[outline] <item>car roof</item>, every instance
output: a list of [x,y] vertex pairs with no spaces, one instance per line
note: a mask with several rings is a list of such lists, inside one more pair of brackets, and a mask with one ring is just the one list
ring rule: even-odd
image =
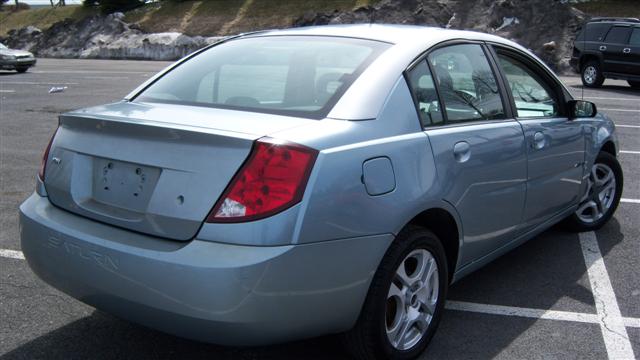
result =
[[640,25],[640,19],[636,18],[625,18],[605,17],[596,17],[588,20],[587,24],[591,24],[602,23],[606,24],[625,25]]
[[[250,34],[247,36],[270,36],[293,35],[324,36],[329,36],[348,37],[366,39],[385,42],[394,44],[411,43],[420,43],[424,46],[429,46],[429,39],[462,39],[484,41],[489,41],[514,45],[515,43],[500,37],[479,32],[447,29],[443,28],[412,25],[386,24],[343,24],[341,25],[325,25],[263,31]],[[434,41],[431,45],[435,45]]]
[[598,21],[594,22],[590,22],[586,24],[589,26],[592,26],[598,24],[610,25],[627,26],[640,26],[640,23],[631,22],[619,21]]

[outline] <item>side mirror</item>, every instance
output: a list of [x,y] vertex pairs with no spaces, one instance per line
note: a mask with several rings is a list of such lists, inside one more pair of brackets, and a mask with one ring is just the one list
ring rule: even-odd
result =
[[570,119],[583,118],[588,118],[595,117],[597,113],[597,109],[595,104],[591,102],[587,101],[579,100],[568,100],[569,113],[570,111],[569,117]]

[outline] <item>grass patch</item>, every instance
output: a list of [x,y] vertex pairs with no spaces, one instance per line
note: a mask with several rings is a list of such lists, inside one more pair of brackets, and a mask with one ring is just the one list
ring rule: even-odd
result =
[[0,12],[0,35],[5,35],[10,30],[20,28],[31,25],[43,30],[48,28],[53,24],[67,18],[80,19],[96,13],[96,10],[76,5],[68,5],[63,7],[49,8],[43,8],[15,11],[8,9]]
[[631,17],[640,18],[640,2],[637,0],[597,0],[573,5],[573,6],[587,14],[594,16],[615,17]]

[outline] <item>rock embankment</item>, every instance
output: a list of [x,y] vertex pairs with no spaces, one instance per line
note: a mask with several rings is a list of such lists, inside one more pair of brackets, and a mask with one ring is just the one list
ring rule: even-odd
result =
[[[290,26],[356,23],[388,23],[426,25],[486,32],[509,38],[530,49],[555,70],[562,73],[569,71],[568,62],[576,32],[586,18],[584,14],[572,7],[567,0],[382,0],[373,6],[367,6],[348,11],[336,11],[329,13],[310,12],[294,21]],[[67,20],[55,24],[44,32],[32,27],[9,31],[9,37],[0,40],[12,47],[29,50],[41,57],[130,59],[174,60],[216,41],[219,37],[188,36],[175,32],[169,32],[148,34],[141,31],[137,25],[124,22],[122,12],[106,16],[92,16],[79,21]]]
[[116,13],[107,16],[92,16],[79,21],[66,20],[56,23],[46,30],[42,31],[31,26],[15,30],[11,30],[3,41],[8,47],[28,50],[40,57],[71,58],[128,59],[161,60],[173,60],[178,59],[194,51],[217,41],[220,37],[187,36],[176,32],[145,34],[133,25],[123,22],[124,14]]
[[294,26],[358,23],[389,23],[423,25],[478,31],[497,35],[513,40],[530,49],[555,70],[559,72],[569,71],[568,61],[571,54],[573,41],[577,31],[586,19],[585,14],[572,7],[567,0],[415,0],[382,0],[374,6],[361,7],[353,11],[326,13],[309,13],[295,21]]

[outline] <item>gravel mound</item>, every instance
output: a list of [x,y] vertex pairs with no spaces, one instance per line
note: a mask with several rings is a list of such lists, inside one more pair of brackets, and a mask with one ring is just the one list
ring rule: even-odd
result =
[[[491,33],[511,39],[530,49],[556,71],[562,74],[571,71],[568,64],[576,32],[586,19],[586,15],[570,6],[568,0],[382,0],[374,6],[366,6],[350,11],[323,13],[310,12],[295,20],[291,26],[357,23],[388,23],[426,25]],[[170,60],[178,59],[198,49],[217,41],[220,37],[189,36],[175,32],[144,34],[136,25],[123,22],[123,13],[115,13],[107,16],[92,16],[79,21],[65,20],[55,24],[45,31],[30,27],[10,31],[7,38],[0,40],[10,47],[29,50],[41,57]]]
[[457,29],[471,30],[494,34],[513,40],[530,49],[556,71],[563,73],[570,70],[568,63],[571,54],[573,41],[577,31],[586,18],[584,14],[571,6],[567,0],[480,0],[473,1],[461,0],[384,0],[374,6],[361,7],[353,11],[326,13],[308,13],[295,21],[294,26],[359,23],[389,23],[436,26]]
[[42,31],[31,26],[16,30],[11,30],[3,41],[8,47],[28,50],[40,57],[69,58],[128,59],[153,60],[173,60],[178,59],[194,51],[217,41],[221,37],[203,37],[199,36],[191,37],[175,32],[146,34],[134,26],[123,21],[124,15],[120,13],[115,13],[107,16],[92,16],[79,21],[74,21],[69,19],[56,23],[46,30]]

